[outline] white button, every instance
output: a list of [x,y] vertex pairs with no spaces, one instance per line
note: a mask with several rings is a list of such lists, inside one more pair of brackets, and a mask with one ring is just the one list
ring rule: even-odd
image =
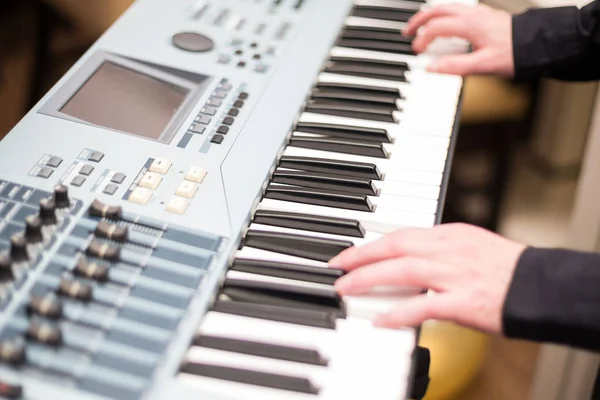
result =
[[180,196],[188,198],[192,198],[195,194],[198,188],[197,184],[186,181],[185,181],[181,183],[176,192],[177,195]]
[[186,210],[189,204],[188,200],[185,199],[181,197],[175,196],[171,199],[171,200],[167,206],[166,210],[169,212],[177,214],[183,214]]
[[162,181],[162,177],[159,175],[151,172],[147,172],[142,178],[139,183],[139,186],[151,189],[155,189],[159,186]]
[[202,183],[207,173],[203,168],[199,167],[194,167],[193,165],[188,171],[185,177],[185,181],[186,180],[198,183]]
[[149,169],[152,172],[161,173],[159,174],[164,174],[168,171],[172,164],[170,160],[163,158],[156,158],[151,165]]
[[150,199],[152,195],[151,191],[145,188],[141,187],[137,187],[130,195],[128,199],[130,202],[141,205],[146,205]]

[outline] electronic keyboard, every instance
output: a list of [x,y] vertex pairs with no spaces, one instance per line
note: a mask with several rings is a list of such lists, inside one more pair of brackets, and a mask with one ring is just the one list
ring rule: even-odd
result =
[[427,3],[409,0],[180,0],[139,0],[107,31],[0,143],[0,398],[37,400],[230,399],[408,399],[418,372],[415,364],[418,330],[374,328],[372,319],[421,289],[378,290],[365,296],[341,298],[332,285],[344,272],[327,268],[327,261],[348,247],[365,244],[403,227],[430,227],[440,222],[457,127],[463,82],[460,77],[428,73],[425,67],[439,54],[468,51],[468,45],[457,39],[436,40],[423,55],[411,52],[411,39],[400,35],[406,21]]

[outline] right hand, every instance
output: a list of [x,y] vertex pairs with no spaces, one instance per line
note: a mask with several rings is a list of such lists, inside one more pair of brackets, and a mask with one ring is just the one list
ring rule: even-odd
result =
[[467,40],[472,45],[473,53],[440,56],[428,69],[433,72],[461,75],[488,74],[509,77],[514,77],[514,65],[512,43],[512,17],[508,12],[497,10],[485,5],[470,6],[457,4],[446,4],[428,8],[419,12],[410,19],[403,33],[407,36],[416,36],[413,42],[413,50],[418,53],[423,52],[436,37],[459,37]]

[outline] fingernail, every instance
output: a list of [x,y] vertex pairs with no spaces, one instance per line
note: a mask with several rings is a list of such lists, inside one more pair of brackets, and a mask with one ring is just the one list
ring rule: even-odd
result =
[[328,266],[334,268],[341,268],[341,261],[339,256],[335,256],[328,262]]
[[334,286],[337,292],[341,294],[351,294],[353,290],[353,284],[351,279],[347,279],[347,277],[342,277],[338,279],[335,281]]
[[440,70],[440,65],[437,63],[432,63],[432,64],[428,66],[427,70],[430,72],[439,72]]

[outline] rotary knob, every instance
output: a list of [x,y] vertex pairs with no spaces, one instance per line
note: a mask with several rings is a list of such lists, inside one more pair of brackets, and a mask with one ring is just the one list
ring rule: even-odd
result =
[[12,268],[12,261],[9,255],[3,252],[0,256],[0,283],[2,283],[14,280],[14,274]]
[[39,215],[42,225],[53,225],[57,223],[56,210],[56,206],[53,200],[47,199],[42,199],[40,202],[40,210]]
[[25,221],[26,223],[25,235],[27,242],[32,244],[39,243],[43,241],[42,227],[42,222],[41,218],[35,215],[32,215],[27,217]]
[[70,201],[68,191],[68,187],[64,185],[56,185],[54,189],[54,194],[53,199],[55,204],[57,208],[68,208],[70,205]]
[[27,248],[27,242],[23,234],[16,234],[11,237],[10,258],[16,262],[25,262],[29,260],[29,254]]

